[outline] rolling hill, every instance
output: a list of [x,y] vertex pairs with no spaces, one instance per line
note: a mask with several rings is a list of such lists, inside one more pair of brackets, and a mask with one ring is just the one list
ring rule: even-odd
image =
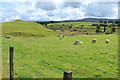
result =
[[54,34],[56,33],[51,30],[45,28],[41,25],[34,22],[29,21],[25,21],[17,20],[15,21],[2,23],[2,34],[6,36],[8,35],[11,36],[18,36],[21,37],[19,36],[25,37],[36,36],[40,37],[51,36],[59,35],[58,34]]

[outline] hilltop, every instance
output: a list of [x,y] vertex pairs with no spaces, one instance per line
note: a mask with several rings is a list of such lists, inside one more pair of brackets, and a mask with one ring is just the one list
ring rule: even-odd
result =
[[20,36],[24,37],[35,36],[41,37],[52,36],[59,35],[57,34],[51,30],[45,28],[41,25],[31,21],[28,21],[16,20],[17,21],[7,22],[2,23],[2,34],[8,36],[6,35],[13,36]]

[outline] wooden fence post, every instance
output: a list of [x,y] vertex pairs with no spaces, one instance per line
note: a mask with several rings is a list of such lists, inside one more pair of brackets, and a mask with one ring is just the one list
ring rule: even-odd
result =
[[14,72],[13,65],[14,67],[13,62],[13,57],[14,53],[13,55],[14,49],[13,47],[9,47],[10,54],[9,57],[10,61],[9,59],[10,63],[10,80],[13,80],[14,74]]
[[63,80],[72,80],[72,71],[64,71],[64,75]]

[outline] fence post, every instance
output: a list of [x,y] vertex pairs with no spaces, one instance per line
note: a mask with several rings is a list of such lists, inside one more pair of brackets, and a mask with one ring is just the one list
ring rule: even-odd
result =
[[13,62],[13,57],[14,53],[13,55],[14,49],[13,47],[9,47],[10,55],[9,55],[10,67],[10,80],[13,80],[14,74],[14,72],[13,65],[14,67]]
[[72,71],[64,71],[64,75],[63,80],[72,80]]

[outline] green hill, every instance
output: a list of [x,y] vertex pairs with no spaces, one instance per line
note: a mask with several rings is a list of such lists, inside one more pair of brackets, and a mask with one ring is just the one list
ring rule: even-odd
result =
[[18,20],[20,21],[17,20],[15,21],[2,23],[2,34],[8,36],[6,35],[11,36],[17,36],[21,37],[19,36],[24,37],[36,36],[41,37],[52,36],[56,36],[57,34],[51,30],[45,28],[41,25],[34,22],[28,21],[24,21]]

